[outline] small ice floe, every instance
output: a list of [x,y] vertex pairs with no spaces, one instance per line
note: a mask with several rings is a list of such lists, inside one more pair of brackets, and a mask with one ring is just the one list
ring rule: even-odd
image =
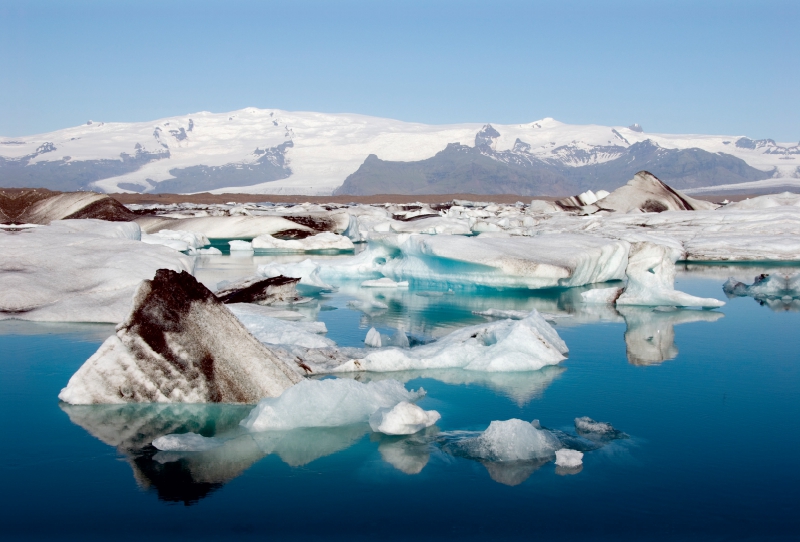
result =
[[397,282],[389,278],[385,277],[383,278],[363,281],[361,284],[361,287],[368,288],[408,288],[409,286],[408,281],[403,281]]
[[228,242],[231,252],[244,252],[253,251],[253,247],[250,241],[237,240],[233,240]]
[[223,445],[225,441],[222,439],[211,437],[207,437],[191,432],[180,434],[171,434],[159,437],[152,441],[153,446],[162,451],[189,452],[196,452],[205,451],[219,447]]
[[582,459],[584,454],[579,451],[565,448],[555,451],[556,459],[555,464],[560,467],[574,469],[582,465]]
[[393,380],[373,381],[366,384],[348,379],[328,379],[324,380],[305,380],[287,390],[279,397],[263,399],[240,424],[251,431],[284,430],[306,427],[331,427],[368,422],[371,415],[381,408],[391,408],[403,401],[410,402],[418,399],[425,395],[424,389],[409,391],[400,382]]
[[210,247],[206,248],[201,248],[196,250],[197,254],[202,255],[222,255],[222,251],[215,247]]
[[373,413],[369,420],[370,426],[373,431],[391,435],[411,435],[435,424],[441,417],[437,410],[426,411],[418,406],[406,401],[402,401],[390,409],[382,408]]

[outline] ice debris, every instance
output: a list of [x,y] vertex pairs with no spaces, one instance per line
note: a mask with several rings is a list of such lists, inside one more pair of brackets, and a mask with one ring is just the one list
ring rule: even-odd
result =
[[580,435],[595,440],[611,440],[624,438],[628,438],[628,435],[615,429],[610,423],[596,421],[589,417],[583,417],[575,418],[574,422],[576,431]]
[[369,347],[378,348],[382,347],[381,334],[373,327],[368,330],[368,331],[364,341],[365,345]]
[[414,401],[424,396],[425,392],[422,388],[416,391],[408,391],[399,381],[391,380],[363,383],[348,379],[327,379],[323,380],[306,380],[288,389],[278,397],[263,399],[240,424],[250,431],[284,430],[306,427],[331,427],[368,422],[371,415],[381,408],[391,408],[403,401]]
[[249,251],[253,251],[253,247],[250,241],[237,240],[233,240],[228,242],[231,252],[238,251],[246,252]]
[[392,408],[380,408],[370,416],[369,421],[371,430],[389,435],[411,435],[435,424],[441,417],[437,410],[426,411],[418,406],[403,400]]
[[300,279],[280,275],[273,277],[265,278],[260,276],[250,277],[222,284],[215,294],[224,303],[252,303],[262,305],[287,304],[301,300],[300,299],[295,288]]

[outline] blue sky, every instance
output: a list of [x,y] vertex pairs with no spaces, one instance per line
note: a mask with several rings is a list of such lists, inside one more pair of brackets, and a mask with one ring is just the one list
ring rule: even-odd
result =
[[294,110],[359,113],[429,123],[477,122],[522,123],[549,116],[568,123],[629,124],[637,121],[649,132],[738,134],[794,142],[800,140],[800,1],[552,1],[548,2],[406,1],[189,2],[181,1],[0,1],[0,134],[10,136],[38,133],[94,121],[141,121],[204,110],[222,112],[250,106]]

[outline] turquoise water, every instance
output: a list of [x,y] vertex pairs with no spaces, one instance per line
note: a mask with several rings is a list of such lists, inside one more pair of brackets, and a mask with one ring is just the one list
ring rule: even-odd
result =
[[[423,342],[462,325],[486,321],[471,311],[498,308],[539,310],[562,316],[555,326],[571,350],[562,366],[527,374],[491,375],[454,371],[396,374],[410,388],[424,387],[429,394],[418,404],[443,414],[436,427],[412,438],[371,435],[367,424],[334,429],[291,431],[269,455],[249,436],[217,451],[171,456],[146,445],[164,433],[194,431],[209,436],[234,430],[249,406],[172,406],[72,407],[58,403],[57,394],[78,367],[114,329],[109,325],[65,325],[0,322],[0,432],[5,436],[0,451],[0,538],[119,539],[476,539],[695,539],[730,540],[797,539],[800,528],[800,477],[793,458],[799,446],[800,312],[773,310],[749,298],[730,298],[718,317],[699,312],[585,310],[574,303],[574,291],[522,292],[367,292],[346,286],[301,310],[327,323],[330,337],[345,345],[359,345],[370,326],[389,334],[398,328]],[[560,474],[553,463],[504,465],[451,456],[442,449],[436,432],[485,429],[491,420],[539,419],[545,427],[569,431],[579,415],[610,422],[631,437],[585,453],[583,469],[576,474]],[[728,268],[695,266],[681,273],[676,287],[695,295],[725,299],[720,288],[728,274],[748,280],[769,267]],[[204,258],[197,275],[208,284],[248,273],[254,259]],[[349,307],[347,302],[367,296],[383,301],[389,308],[366,313]]]

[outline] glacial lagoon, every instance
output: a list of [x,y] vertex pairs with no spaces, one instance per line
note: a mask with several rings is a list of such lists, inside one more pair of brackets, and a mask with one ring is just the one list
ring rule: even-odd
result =
[[[449,370],[350,375],[361,380],[397,378],[409,389],[424,388],[427,394],[416,404],[443,416],[433,427],[407,438],[373,434],[367,424],[255,434],[238,427],[252,407],[227,405],[127,405],[75,406],[59,403],[57,396],[74,372],[114,330],[114,325],[0,322],[0,401],[3,409],[0,472],[4,488],[0,513],[0,538],[125,539],[285,539],[516,539],[794,539],[800,531],[800,477],[792,459],[800,443],[797,393],[800,388],[800,308],[796,299],[758,300],[746,296],[727,298],[721,287],[729,275],[750,284],[754,276],[779,270],[798,273],[800,266],[679,264],[677,290],[727,301],[722,309],[708,310],[591,306],[575,302],[583,288],[523,291],[433,289],[412,283],[410,289],[365,289],[349,283],[294,308],[305,318],[325,322],[329,337],[342,346],[361,346],[371,326],[387,338],[402,330],[412,344],[431,341],[459,327],[488,321],[476,312],[494,309],[525,311],[535,308],[549,317],[570,349],[568,360],[532,373],[497,373]],[[500,462],[454,454],[450,445],[458,435],[485,430],[492,420],[540,420],[541,426],[575,435],[574,419],[583,416],[610,423],[629,437],[605,441],[585,451],[582,468],[564,469],[549,461]],[[297,258],[243,255],[198,256],[197,279],[209,286],[251,273],[259,263]],[[221,445],[201,452],[163,452],[149,445],[159,435],[190,432],[220,439]]]

